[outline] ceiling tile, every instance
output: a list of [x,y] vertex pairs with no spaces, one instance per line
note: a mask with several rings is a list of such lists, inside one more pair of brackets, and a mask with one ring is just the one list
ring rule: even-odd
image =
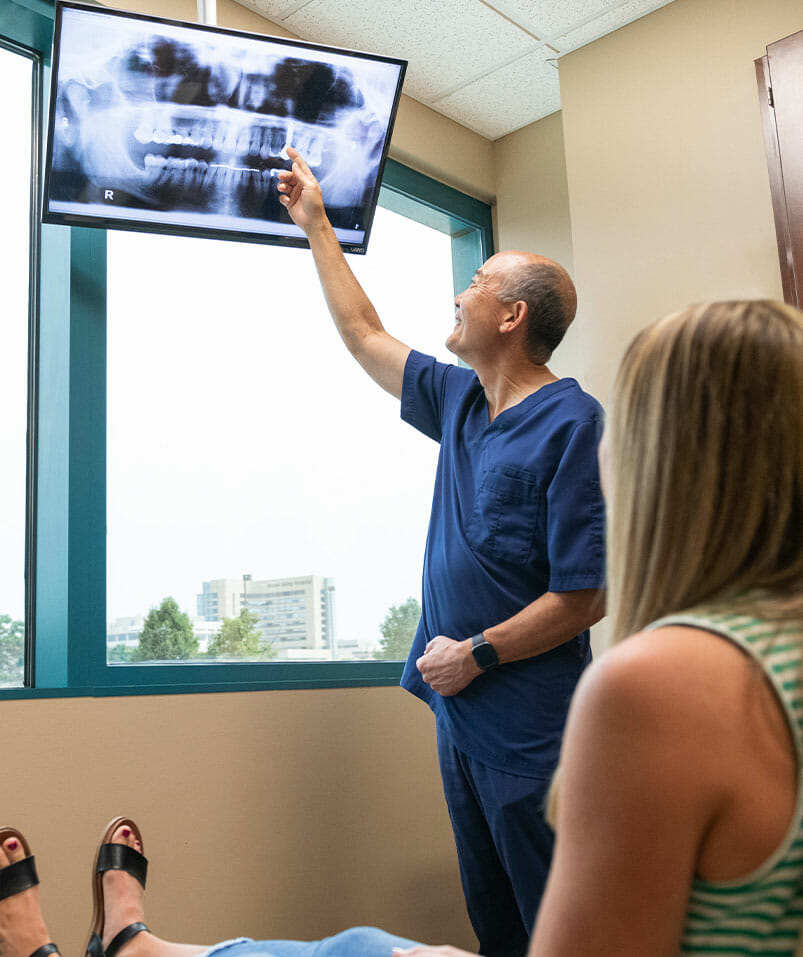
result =
[[547,60],[551,52],[541,49],[519,59],[514,63],[492,73],[437,101],[434,108],[492,140],[496,139],[560,109],[560,97],[558,71]]
[[409,63],[404,89],[409,95],[427,102],[444,90],[448,90],[532,47],[535,42],[529,35],[477,0],[397,0],[367,5],[365,0],[314,0],[283,21],[283,25],[304,38],[341,46],[405,58]]
[[538,43],[544,40],[561,53],[572,51],[665,5],[673,0],[236,0],[306,40],[407,59],[409,63],[403,92],[493,140],[560,109],[558,73],[545,59],[558,55]]
[[622,0],[488,0],[494,7],[542,39],[547,39],[566,32],[576,24],[604,13],[622,2]]
[[283,18],[295,12],[300,7],[300,0],[237,0],[240,4],[251,9],[277,24],[280,24]]
[[667,4],[673,0],[630,0],[630,1],[582,26],[556,38],[555,45],[564,53],[578,48],[602,36],[612,32]]

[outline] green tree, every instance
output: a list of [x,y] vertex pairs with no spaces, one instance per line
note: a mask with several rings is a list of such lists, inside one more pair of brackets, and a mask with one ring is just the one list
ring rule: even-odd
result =
[[134,660],[138,649],[127,647],[124,645],[115,645],[107,652],[107,661],[110,663],[128,663]]
[[0,686],[9,687],[21,686],[23,682],[24,652],[24,622],[20,620],[13,620],[10,615],[4,614],[0,616]]
[[264,659],[276,658],[277,652],[272,642],[265,642],[261,633],[257,627],[258,617],[244,607],[237,618],[224,618],[220,630],[209,646],[208,653],[209,657],[218,657],[231,656]]
[[132,658],[133,661],[165,660],[187,659],[197,654],[198,641],[193,632],[192,626],[188,615],[181,611],[175,599],[167,596],[158,608],[152,608],[145,619],[138,646]]
[[406,660],[411,645],[421,616],[421,608],[417,598],[410,597],[400,605],[392,605],[380,626],[380,630],[383,636],[380,642],[380,649],[374,653],[374,659],[399,660]]

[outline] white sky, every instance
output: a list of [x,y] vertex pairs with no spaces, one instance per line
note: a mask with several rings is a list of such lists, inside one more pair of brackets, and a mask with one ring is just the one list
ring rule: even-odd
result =
[[[342,639],[378,640],[378,625],[391,605],[420,594],[421,566],[438,446],[399,420],[399,403],[370,380],[343,347],[325,307],[309,251],[305,250],[109,231],[108,238],[108,618],[143,613],[170,593],[191,614],[203,580],[251,574],[256,579],[312,574],[335,577],[337,634]],[[366,257],[348,257],[389,330],[403,341],[452,361],[442,344],[453,323],[450,239],[380,207]]]
[[[30,151],[24,147],[30,142],[31,96],[4,97],[3,110],[4,140],[16,148],[3,148],[0,172],[0,272],[0,612],[21,619],[24,613],[25,468],[28,295],[28,233],[30,170]],[[31,89],[31,61],[0,48],[0,89],[22,91]]]

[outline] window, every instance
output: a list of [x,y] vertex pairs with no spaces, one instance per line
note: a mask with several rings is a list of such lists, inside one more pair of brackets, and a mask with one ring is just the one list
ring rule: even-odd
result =
[[[0,353],[3,362],[0,378],[0,447],[2,454],[0,473],[0,687],[19,687],[23,685],[26,611],[26,564],[27,542],[26,508],[28,465],[28,369],[29,341],[34,342],[30,318],[32,305],[30,291],[36,252],[31,227],[32,168],[36,169],[33,150],[16,148],[3,150],[0,178],[0,207],[3,211],[0,227]],[[38,80],[39,64],[32,52],[0,39],[0,89],[16,91],[16,96],[6,99],[3,120],[5,141],[14,144],[33,144],[34,85]]]
[[[131,659],[373,660],[384,653],[381,628],[385,618],[411,598],[418,601],[422,554],[438,446],[400,421],[398,403],[369,380],[346,351],[330,320],[309,251],[133,233],[108,233],[107,406],[107,634],[114,637],[121,622],[137,615],[142,639],[130,643]],[[349,259],[389,329],[398,337],[447,361],[455,361],[442,346],[453,322],[451,236],[380,207],[367,256]],[[174,597],[180,612],[162,602]]]
[[[341,345],[326,313],[307,251],[45,225],[41,230],[35,481],[30,499],[38,517],[29,550],[37,559],[28,581],[29,606],[35,594],[35,652],[28,661],[37,688],[3,691],[4,696],[135,693],[397,683],[400,653],[379,661],[381,625],[392,608],[411,617],[408,599],[417,597],[437,446],[398,421],[398,403],[367,379]],[[437,352],[450,329],[454,288],[466,286],[478,263],[490,253],[490,210],[482,204],[389,160],[369,255],[351,260],[390,330],[416,347]],[[0,11],[0,36],[10,35],[8,8],[18,41],[48,51],[53,21],[20,0],[9,0]],[[185,631],[182,653],[135,657],[151,607]],[[438,275],[431,297],[420,288],[430,264]],[[38,123],[27,134],[37,145]]]

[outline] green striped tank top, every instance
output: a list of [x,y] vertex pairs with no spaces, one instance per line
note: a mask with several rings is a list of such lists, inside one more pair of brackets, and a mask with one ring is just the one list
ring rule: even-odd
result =
[[[797,808],[793,822],[779,848],[754,872],[737,880],[710,882],[695,879],[692,884],[681,948],[681,954],[715,954],[721,957],[756,955],[763,957],[792,957],[796,951],[803,921],[803,774],[799,772]],[[743,649],[761,665],[783,705],[795,740],[799,769],[803,769],[803,635],[800,628],[767,623],[750,616],[711,608],[672,615],[650,624],[649,629],[670,625],[689,625],[721,635]]]

